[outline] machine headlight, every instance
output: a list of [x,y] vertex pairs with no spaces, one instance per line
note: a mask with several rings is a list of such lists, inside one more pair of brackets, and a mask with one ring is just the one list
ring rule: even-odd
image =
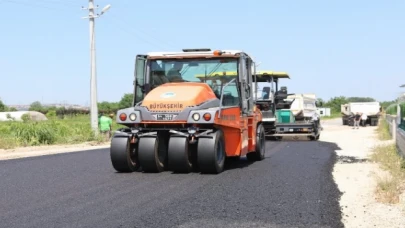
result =
[[200,114],[198,113],[194,113],[192,116],[192,117],[194,121],[198,121],[200,118]]
[[135,113],[131,113],[129,116],[129,118],[131,121],[135,121],[137,116],[136,115]]

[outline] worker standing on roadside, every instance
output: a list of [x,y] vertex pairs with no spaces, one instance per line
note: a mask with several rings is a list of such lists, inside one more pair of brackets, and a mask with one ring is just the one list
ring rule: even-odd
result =
[[366,122],[368,117],[365,113],[362,113],[361,117],[362,125],[364,128],[366,126]]
[[354,117],[354,121],[353,128],[354,130],[357,126],[357,129],[359,129],[359,124],[361,117],[361,116],[357,111]]
[[100,113],[99,118],[99,125],[100,133],[105,136],[106,140],[109,140],[111,138],[112,124],[112,119],[110,117],[106,116],[102,113]]
[[315,111],[312,116],[312,121],[314,122],[316,131],[317,131],[317,133],[320,128],[322,131],[322,126],[321,128],[320,123],[319,114]]

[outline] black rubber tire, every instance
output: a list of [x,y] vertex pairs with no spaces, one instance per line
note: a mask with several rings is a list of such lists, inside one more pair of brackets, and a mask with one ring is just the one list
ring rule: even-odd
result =
[[132,144],[130,143],[130,139],[127,137],[115,137],[117,138],[112,138],[111,142],[110,151],[110,158],[114,169],[119,172],[133,172],[138,170],[140,166],[139,163],[137,156],[137,151],[136,144]]
[[217,130],[216,132],[209,134],[214,138],[199,138],[198,143],[197,156],[198,166],[201,173],[207,173],[218,174],[224,171],[224,167],[226,155],[225,148],[224,136],[222,130]]
[[142,168],[142,171],[147,172],[163,172],[165,168],[165,166],[166,156],[163,154],[159,154],[159,138],[157,137],[143,137],[139,139],[138,146],[138,156],[139,162]]
[[257,126],[256,141],[256,150],[253,152],[248,153],[246,156],[249,161],[260,161],[264,159],[265,157],[265,145],[266,141],[265,138],[265,134],[263,126],[261,124]]
[[186,173],[190,172],[193,170],[193,166],[191,158],[191,156],[189,148],[189,143],[187,138],[183,137],[172,137],[169,139],[168,150],[168,168],[171,170],[175,172]]

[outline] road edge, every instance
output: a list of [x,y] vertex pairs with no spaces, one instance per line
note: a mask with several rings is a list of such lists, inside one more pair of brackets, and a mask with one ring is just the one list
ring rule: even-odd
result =
[[12,149],[0,149],[0,160],[8,160],[24,158],[41,156],[59,154],[77,152],[86,151],[90,150],[105,149],[110,148],[110,142],[105,143],[101,143],[97,145],[94,145],[90,142],[87,143],[78,144],[60,145],[39,146],[25,147],[20,147]]

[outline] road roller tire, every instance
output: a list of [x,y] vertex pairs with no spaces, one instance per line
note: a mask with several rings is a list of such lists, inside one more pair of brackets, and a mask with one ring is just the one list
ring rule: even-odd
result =
[[260,161],[264,159],[265,157],[265,141],[266,143],[264,127],[260,124],[257,128],[256,139],[256,150],[253,152],[248,153],[246,156],[249,161]]
[[193,170],[193,166],[191,158],[192,157],[191,152],[192,152],[189,148],[189,143],[187,138],[185,137],[172,137],[169,139],[168,150],[168,168],[174,172],[185,173],[191,172]]
[[201,173],[207,173],[216,174],[221,173],[224,169],[224,165],[226,156],[224,136],[222,130],[218,130],[214,133],[209,134],[214,138],[199,138],[198,143],[197,155],[198,167]]
[[131,144],[130,142],[130,138],[128,137],[117,137],[112,139],[110,149],[110,156],[113,168],[117,171],[120,172],[133,172],[139,169],[140,165],[137,156],[137,151],[136,144]]
[[157,137],[141,137],[140,139],[139,137],[138,148],[138,157],[141,168],[142,166],[142,171],[147,172],[155,172],[153,173],[163,172],[165,168],[165,163],[167,156],[163,150],[159,150],[159,138]]

